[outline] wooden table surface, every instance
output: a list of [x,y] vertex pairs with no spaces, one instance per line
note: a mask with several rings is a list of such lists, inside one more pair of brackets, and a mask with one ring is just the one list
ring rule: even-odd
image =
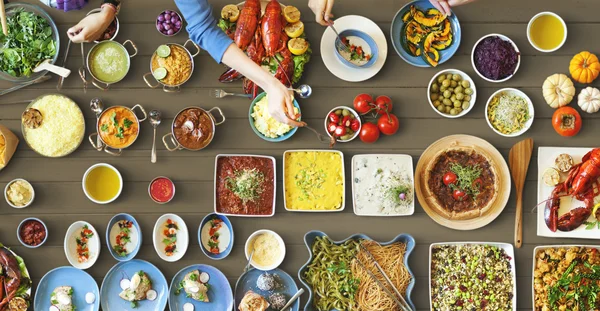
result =
[[[514,190],[504,211],[494,222],[479,230],[463,232],[445,228],[432,221],[418,204],[413,216],[368,218],[353,215],[350,183],[347,177],[347,208],[341,213],[294,213],[285,211],[283,204],[281,165],[283,152],[289,149],[322,147],[309,131],[301,130],[290,140],[280,143],[269,143],[254,135],[248,123],[249,100],[235,98],[215,99],[209,97],[209,90],[220,88],[239,92],[241,84],[223,85],[216,80],[225,68],[217,63],[204,51],[195,59],[195,72],[179,94],[170,94],[146,86],[141,76],[149,71],[150,56],[158,45],[170,42],[184,43],[187,38],[185,31],[172,38],[164,37],[155,30],[154,20],[161,10],[177,8],[171,0],[125,0],[120,16],[121,26],[117,41],[133,40],[141,51],[132,61],[131,70],[125,79],[104,92],[91,88],[84,94],[76,70],[81,64],[79,44],[72,46],[67,66],[73,71],[61,93],[74,99],[81,107],[86,118],[86,135],[94,131],[95,117],[88,107],[91,98],[100,97],[106,105],[143,105],[146,110],[159,109],[163,114],[163,122],[158,130],[159,136],[168,133],[173,116],[182,108],[193,105],[209,108],[216,106],[223,108],[227,121],[216,129],[215,139],[207,149],[196,152],[169,152],[158,142],[158,163],[151,164],[152,127],[147,121],[142,124],[140,139],[119,157],[95,151],[86,139],[78,150],[67,158],[54,159],[39,157],[22,140],[12,161],[0,174],[0,186],[17,177],[28,179],[37,191],[34,205],[24,209],[13,209],[0,199],[0,241],[24,257],[36,287],[41,277],[52,268],[68,265],[63,248],[63,239],[69,225],[78,220],[88,221],[99,231],[103,246],[99,261],[87,271],[101,284],[103,276],[116,262],[110,255],[104,240],[107,223],[114,214],[124,212],[132,214],[142,226],[144,245],[136,258],[150,261],[161,269],[169,282],[176,272],[189,265],[200,263],[213,265],[225,273],[233,285],[244,267],[243,243],[253,231],[265,228],[277,231],[287,243],[287,257],[281,268],[294,276],[309,257],[302,237],[310,230],[322,230],[337,240],[358,232],[365,233],[378,240],[386,241],[400,233],[410,233],[418,244],[409,262],[416,277],[416,287],[411,297],[420,311],[428,308],[428,251],[430,243],[445,241],[482,241],[513,242],[515,203]],[[600,5],[597,0],[548,1],[544,0],[481,0],[473,4],[455,9],[461,23],[463,39],[456,55],[438,68],[416,68],[404,62],[395,52],[389,40],[389,31],[393,15],[408,1],[404,0],[338,0],[334,10],[336,16],[355,14],[363,15],[375,21],[388,36],[388,56],[385,66],[376,77],[361,83],[345,82],[332,75],[321,61],[319,45],[324,28],[314,22],[306,0],[288,0],[285,4],[295,5],[301,10],[308,37],[314,52],[311,62],[307,65],[303,81],[312,85],[314,92],[312,98],[300,101],[304,120],[319,129],[327,112],[336,105],[351,105],[355,95],[366,92],[391,96],[401,127],[396,135],[382,138],[371,146],[358,141],[335,146],[346,155],[346,172],[350,173],[350,159],[354,154],[375,153],[411,154],[415,165],[424,149],[435,140],[451,134],[471,134],[489,141],[507,158],[510,146],[527,136],[533,138],[536,146],[554,146],[591,147],[599,145],[600,114],[582,114],[584,121],[583,129],[575,138],[562,138],[554,132],[550,121],[553,111],[545,102],[541,93],[541,85],[547,76],[557,72],[568,73],[568,64],[573,54],[582,50],[600,52],[600,42],[592,35],[600,29],[597,13]],[[277,159],[278,185],[276,216],[269,218],[231,218],[235,232],[235,247],[230,256],[222,261],[212,261],[202,253],[197,242],[197,229],[202,218],[213,210],[213,180],[215,156],[220,153],[269,154]],[[590,244],[595,241],[544,238],[536,236],[536,217],[532,210],[536,204],[537,151],[534,153],[524,191],[524,246],[516,251],[518,309],[532,309],[531,286],[533,248],[538,245],[560,243]],[[427,83],[438,70],[456,68],[467,72],[474,80],[478,89],[477,103],[470,113],[458,120],[442,118],[430,108],[426,96]],[[529,132],[518,138],[503,138],[493,132],[484,119],[484,103],[494,91],[504,87],[515,87],[524,91],[534,101],[535,121]],[[480,37],[489,33],[501,33],[513,39],[522,52],[521,66],[515,77],[502,84],[488,83],[478,77],[471,66],[470,55],[473,45]],[[159,258],[152,245],[151,232],[157,217],[168,212],[180,215],[190,229],[191,243],[183,259],[175,263],[167,263]],[[82,175],[88,167],[99,162],[110,163],[119,169],[124,179],[124,190],[118,200],[108,205],[97,205],[86,199],[81,186]],[[536,13],[547,10],[559,13],[568,24],[568,41],[559,51],[549,54],[540,53],[529,44],[526,35],[527,22]],[[57,92],[55,76],[52,80],[2,97],[0,101],[0,122],[21,137],[20,118],[24,104],[4,104]],[[40,217],[49,227],[49,239],[40,249],[28,249],[20,245],[15,234],[18,223],[28,216]],[[176,183],[177,195],[171,203],[164,205],[155,204],[149,197],[147,191],[149,181],[159,175],[169,176]],[[57,10],[48,9],[61,31],[60,64],[66,43],[66,30],[99,3],[93,0],[85,11],[64,13]],[[216,15],[229,0],[211,0]],[[9,83],[1,82],[0,88],[10,87]],[[301,306],[307,302],[304,294]]]

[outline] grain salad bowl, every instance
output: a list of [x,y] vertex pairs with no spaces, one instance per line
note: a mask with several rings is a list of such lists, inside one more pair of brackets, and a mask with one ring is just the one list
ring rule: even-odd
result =
[[[521,135],[530,129],[533,123],[534,119],[534,107],[532,102],[530,98],[523,92],[517,89],[511,88],[505,88],[497,91],[491,95],[486,104],[485,111],[485,115],[486,121],[489,127],[495,132],[499,135],[506,137],[516,137]],[[495,97],[505,94],[504,93],[518,96],[524,99],[527,104],[529,116],[529,118],[524,124],[523,128],[513,133],[509,134],[503,133],[496,128],[492,123],[489,116],[488,111],[490,104]]]

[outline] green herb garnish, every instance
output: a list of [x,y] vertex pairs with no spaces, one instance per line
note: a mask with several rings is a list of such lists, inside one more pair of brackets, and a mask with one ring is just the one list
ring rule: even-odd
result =
[[108,131],[108,125],[106,124],[102,124],[101,127],[101,131],[106,132]]
[[191,274],[190,276],[190,280],[195,282],[196,281],[198,280],[198,275],[194,273],[195,274]]
[[120,139],[124,138],[124,131],[123,127],[118,127],[118,132],[114,135],[118,138],[122,138]]
[[130,127],[133,123],[133,122],[126,118],[123,121],[124,127],[126,128],[130,128]]
[[457,182],[449,186],[454,190],[459,189],[465,191],[466,193],[474,198],[480,193],[480,186],[475,181],[480,177],[482,172],[481,168],[477,165],[473,166],[464,166],[455,163],[451,165],[450,169],[457,177]]
[[112,113],[110,118],[116,128],[118,126],[118,122],[116,118],[117,115],[116,112],[114,112]]
[[233,177],[226,177],[226,187],[242,200],[243,204],[258,199],[263,190],[262,185],[264,181],[264,174],[255,168],[253,169],[248,169],[235,171]]

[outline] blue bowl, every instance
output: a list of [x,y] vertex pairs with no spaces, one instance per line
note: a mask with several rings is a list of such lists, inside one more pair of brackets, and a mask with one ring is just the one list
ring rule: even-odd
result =
[[[257,102],[261,100],[263,97],[267,95],[264,91],[256,97],[252,102],[249,109],[249,122],[251,127],[255,134],[264,140],[271,142],[279,142],[284,141],[288,139],[295,134],[298,128],[296,127],[293,128],[288,132],[278,137],[274,138],[267,137],[258,131],[254,124],[254,120],[252,116],[253,109]],[[297,101],[294,98],[293,103],[300,113],[300,107]]]
[[[215,213],[211,213],[206,216],[202,220],[198,230],[198,239],[200,247],[203,253],[209,258],[215,260],[220,260],[226,257],[231,253],[234,243],[234,232],[233,227],[230,221],[227,217],[223,215],[219,215]],[[225,251],[218,254],[214,254],[210,252],[204,246],[202,242],[202,229],[206,223],[213,219],[218,219],[222,220],[224,225],[229,228],[231,237],[230,242]]]
[[[233,295],[229,281],[221,271],[211,266],[202,264],[195,264],[182,269],[174,277],[171,282],[169,292],[169,297],[168,301],[170,310],[182,310],[185,303],[193,303],[195,310],[210,311],[222,311],[233,310],[234,304]],[[198,270],[209,274],[210,278],[209,282],[210,288],[207,294],[210,302],[209,303],[199,302],[185,296],[187,295],[182,290],[177,296],[175,293],[179,283],[183,280],[186,274],[194,270]]]
[[[41,219],[33,217],[30,217],[25,219],[18,225],[17,230],[17,237],[20,243],[24,246],[31,249],[40,247],[41,246],[47,241],[49,233],[46,225]],[[30,220],[40,222],[45,229],[46,235],[43,241],[39,244],[34,246],[26,244],[21,238],[20,234],[21,230],[21,228],[25,222],[30,221]]]
[[[314,294],[311,287],[306,282],[303,276],[309,265],[312,261],[314,257],[312,250],[312,246],[317,237],[328,237],[324,232],[318,231],[309,231],[304,238],[305,244],[309,252],[309,259],[306,264],[301,267],[298,273],[298,278],[308,290],[309,297],[304,309],[304,311],[317,311],[313,304]],[[412,308],[412,310],[416,310],[415,306],[411,299],[411,293],[415,285],[415,277],[408,264],[408,259],[416,244],[414,238],[408,234],[400,234],[390,241],[383,243],[378,243],[383,246],[384,246],[399,242],[405,243],[407,245],[404,257],[404,263],[412,279],[407,288],[404,298]],[[364,234],[355,234],[341,241],[333,241],[334,244],[339,245],[351,239],[358,239],[373,240]],[[329,311],[339,311],[337,310],[333,309]]]
[[[401,36],[401,30],[405,23],[402,21],[402,17],[406,12],[410,10],[411,4],[424,11],[431,8],[436,8],[427,0],[416,0],[407,4],[398,11],[394,17],[391,26],[391,31],[390,33],[392,44],[397,53],[403,60],[412,65],[418,67],[432,67],[421,57],[415,57],[406,52],[402,46],[400,38]],[[456,14],[453,14],[448,17],[451,23],[453,38],[452,44],[447,48],[439,52],[440,54],[440,59],[438,66],[447,61],[455,54],[459,47],[461,40],[461,27]]]
[[[358,69],[363,68],[368,68],[372,66],[377,61],[378,55],[378,47],[376,43],[373,38],[366,33],[361,31],[352,29],[348,29],[341,32],[339,37],[358,37],[365,41],[368,45],[371,51],[372,58],[368,62],[363,65],[357,65],[345,59],[336,48],[335,51],[338,58],[343,64],[349,67]],[[335,41],[339,40],[337,37]]]
[[[125,213],[121,213],[116,215],[109,221],[106,232],[106,240],[109,251],[114,258],[118,261],[123,262],[132,260],[136,256],[140,249],[142,244],[142,233],[141,228],[138,223],[134,217]],[[133,251],[126,256],[122,257],[117,255],[117,253],[113,250],[112,245],[110,238],[110,233],[111,229],[115,223],[123,220],[131,221],[137,229],[138,233],[138,242]]]
[[[287,273],[285,271],[278,268],[267,272],[276,275],[280,284],[278,288],[273,291],[263,291],[258,288],[256,284],[259,276],[266,272],[254,268],[252,268],[240,276],[240,277],[236,283],[234,296],[236,305],[239,305],[245,294],[250,290],[266,298],[275,292],[285,294],[286,299],[290,299],[293,295],[297,293],[298,289],[297,285],[293,278]],[[288,308],[285,309],[289,311],[300,311],[300,297]]]
[[[51,303],[51,294],[58,286],[70,286],[74,289],[72,301],[77,310],[82,310],[95,311],[99,310],[100,304],[100,293],[96,281],[85,271],[69,266],[64,266],[52,270],[42,277],[37,287],[34,300],[33,310],[49,310]],[[95,294],[95,302],[91,304],[86,303],[85,297],[88,292]]]

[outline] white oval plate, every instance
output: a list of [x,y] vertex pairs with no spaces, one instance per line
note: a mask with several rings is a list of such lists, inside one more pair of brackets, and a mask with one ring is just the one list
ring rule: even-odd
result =
[[[100,239],[97,231],[90,223],[83,221],[76,221],[67,230],[64,241],[64,250],[68,261],[75,268],[84,270],[93,266],[97,260],[99,256],[101,248]],[[89,230],[93,231],[93,236],[88,241],[88,246],[90,254],[87,262],[81,263],[78,261],[76,237],[79,236],[82,229],[86,224]]]
[[351,68],[341,62],[336,55],[335,48],[335,41],[336,35],[333,30],[329,27],[324,31],[321,41],[321,56],[325,65],[332,74],[341,79],[350,82],[359,82],[367,80],[376,75],[381,69],[386,61],[388,50],[386,36],[376,23],[365,17],[354,15],[349,15],[336,19],[334,25],[337,31],[341,32],[348,29],[356,29],[364,32],[371,36],[377,44],[379,53],[377,61],[370,68]]
[[[189,244],[189,233],[186,224],[182,218],[174,214],[163,214],[157,221],[154,227],[153,234],[153,242],[155,250],[160,258],[168,262],[175,262],[179,260],[184,256]],[[164,237],[163,232],[165,223],[167,219],[171,219],[177,223],[179,229],[177,233],[176,250],[172,256],[167,256],[164,250],[165,246],[163,242]]]

